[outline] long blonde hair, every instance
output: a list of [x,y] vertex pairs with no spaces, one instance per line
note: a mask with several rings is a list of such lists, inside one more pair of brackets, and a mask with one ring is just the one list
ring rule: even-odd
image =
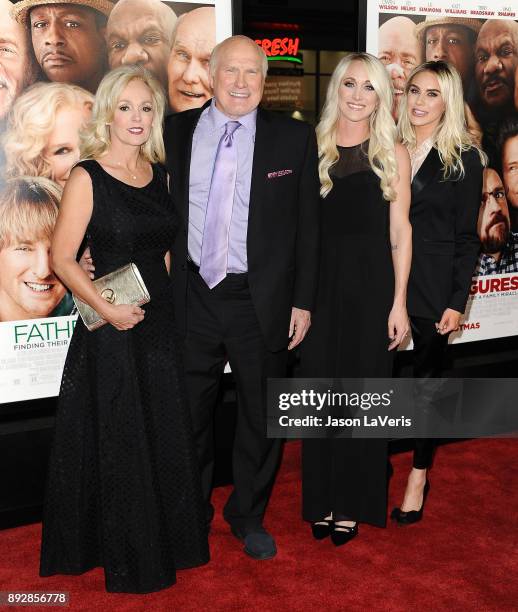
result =
[[395,149],[397,134],[396,127],[391,113],[392,105],[392,86],[386,69],[380,61],[370,53],[354,53],[349,54],[340,60],[333,73],[330,80],[320,121],[316,129],[319,152],[319,173],[321,185],[320,194],[325,198],[334,186],[329,171],[338,160],[339,155],[336,143],[336,137],[340,114],[338,101],[340,88],[346,71],[353,61],[360,61],[365,68],[370,82],[378,98],[378,105],[370,117],[370,137],[368,151],[368,159],[374,173],[380,178],[383,196],[386,201],[393,201],[397,195],[392,185],[398,174],[398,170]]
[[3,141],[6,160],[5,174],[9,177],[22,176],[40,176],[52,179],[52,167],[42,153],[47,145],[49,136],[55,127],[57,114],[63,109],[74,108],[92,108],[94,99],[92,94],[79,86],[56,82],[54,83],[38,83],[30,87],[15,101],[9,115],[5,135]]
[[150,89],[154,113],[153,121],[149,138],[141,147],[141,156],[151,163],[165,161],[165,151],[162,134],[162,125],[165,108],[165,97],[161,86],[156,78],[146,69],[139,65],[125,65],[112,70],[105,75],[100,83],[96,93],[91,120],[81,135],[81,142],[80,147],[82,159],[97,159],[106,154],[111,142],[109,124],[113,119],[118,100],[126,86],[133,80],[140,80]]
[[486,166],[487,160],[486,155],[476,144],[468,131],[465,112],[461,77],[454,66],[444,61],[428,61],[415,68],[409,76],[400,103],[398,129],[402,143],[411,149],[416,147],[416,134],[408,113],[408,94],[414,78],[419,74],[425,72],[430,72],[436,75],[441,93],[445,106],[445,110],[433,136],[434,146],[437,150],[443,167],[443,180],[458,179],[464,178],[465,171],[462,159],[462,153],[473,147],[478,151],[482,164]]

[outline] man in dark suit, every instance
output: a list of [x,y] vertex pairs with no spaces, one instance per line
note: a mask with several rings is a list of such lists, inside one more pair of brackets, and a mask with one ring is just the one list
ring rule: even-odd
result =
[[224,515],[234,535],[244,542],[244,551],[256,559],[272,558],[276,553],[275,542],[263,527],[263,519],[279,459],[281,443],[266,437],[266,378],[285,376],[287,352],[301,342],[309,328],[317,281],[319,229],[319,189],[316,142],[313,129],[309,125],[259,109],[268,62],[263,52],[250,38],[235,35],[216,46],[210,59],[210,78],[215,97],[202,107],[167,117],[164,138],[174,200],[184,222],[172,250],[172,277],[175,291],[177,326],[184,339],[187,385],[209,522],[214,511],[210,505],[214,459],[213,444],[213,409],[225,364],[228,359],[237,385],[238,412],[233,454],[234,489],[225,506]]

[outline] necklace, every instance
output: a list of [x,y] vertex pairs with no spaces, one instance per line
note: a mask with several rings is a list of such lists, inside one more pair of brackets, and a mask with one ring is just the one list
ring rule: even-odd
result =
[[120,162],[116,162],[116,165],[126,171],[133,180],[137,180],[137,176],[134,174],[132,174],[130,170],[122,165]]

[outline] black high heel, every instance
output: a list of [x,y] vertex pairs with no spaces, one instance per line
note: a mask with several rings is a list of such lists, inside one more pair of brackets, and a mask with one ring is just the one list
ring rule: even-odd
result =
[[399,526],[404,526],[412,524],[419,522],[422,518],[425,504],[426,500],[430,487],[429,481],[427,479],[423,491],[423,501],[420,509],[406,512],[402,511],[399,507],[394,508],[391,513],[391,519],[397,522]]
[[324,519],[321,521],[311,523],[311,528],[313,537],[318,540],[321,540],[329,536],[332,532],[333,527],[334,523],[332,519]]
[[341,546],[345,544],[351,540],[358,535],[358,522],[352,527],[341,525],[337,525],[335,522],[334,528],[331,532],[331,540],[335,546]]

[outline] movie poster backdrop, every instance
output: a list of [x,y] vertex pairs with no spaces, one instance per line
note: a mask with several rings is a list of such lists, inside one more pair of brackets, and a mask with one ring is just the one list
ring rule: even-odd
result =
[[424,61],[446,60],[456,67],[463,81],[466,116],[470,132],[489,157],[489,165],[485,171],[478,223],[478,231],[482,249],[474,275],[466,312],[458,332],[451,334],[450,342],[455,343],[509,336],[518,334],[518,5],[508,0],[493,0],[482,3],[476,0],[402,0],[397,1],[363,0],[366,4],[362,7],[366,16],[366,50],[375,55],[385,64],[392,80],[396,99],[394,113],[397,117],[397,105],[409,75],[414,68]]
[[201,106],[212,96],[208,76],[208,60],[214,44],[232,34],[232,0],[195,1],[121,0],[113,3],[109,0],[23,0],[16,2],[0,0],[0,377],[0,403],[48,397],[58,394],[63,364],[77,317],[72,298],[52,270],[49,254],[50,242],[62,192],[72,167],[79,158],[79,131],[89,119],[96,89],[103,76],[109,69],[128,63],[141,63],[156,75],[167,95],[170,112]]

